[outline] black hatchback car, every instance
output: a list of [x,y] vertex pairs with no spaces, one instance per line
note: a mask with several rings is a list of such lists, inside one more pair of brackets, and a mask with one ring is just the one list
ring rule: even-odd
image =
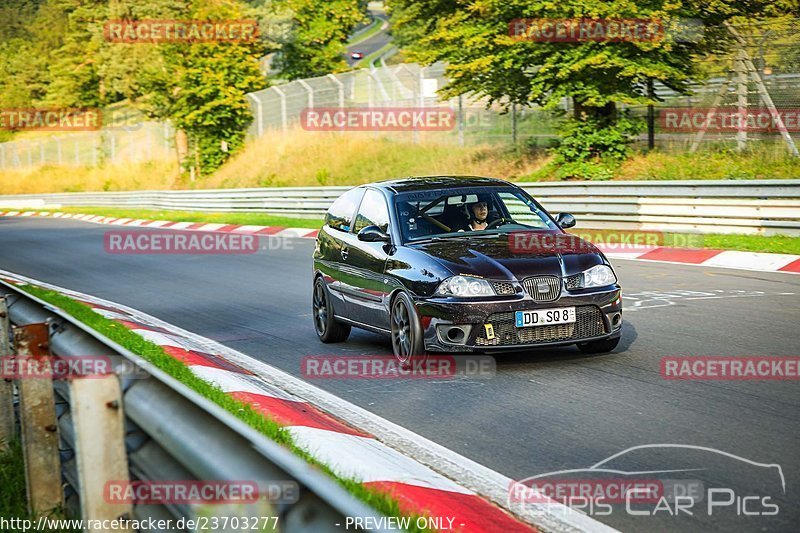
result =
[[401,361],[429,352],[457,352],[519,350],[531,347],[576,344],[583,353],[601,353],[613,350],[619,342],[622,322],[621,289],[611,265],[596,247],[562,231],[576,224],[571,214],[552,216],[522,188],[498,179],[462,177],[428,177],[400,179],[361,186],[347,191],[333,203],[318,234],[313,259],[313,316],[316,332],[323,343],[346,341],[352,326],[390,335],[394,353]]

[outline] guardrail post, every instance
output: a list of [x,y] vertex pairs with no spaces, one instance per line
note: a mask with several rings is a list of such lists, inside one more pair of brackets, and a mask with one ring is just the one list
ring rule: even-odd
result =
[[286,94],[282,90],[277,87],[271,87],[272,91],[273,90],[279,95],[281,104],[281,118],[282,130],[285,132],[287,129],[288,117],[287,117]]
[[517,102],[512,102],[511,110],[512,132],[512,145],[516,147],[517,143]]
[[307,92],[307,104],[309,109],[314,109],[314,91],[312,87],[308,83],[301,79],[296,80]]
[[338,91],[338,99],[340,108],[344,108],[345,97],[344,92],[344,85],[336,76],[332,74],[328,74],[327,77],[333,81],[337,85]]
[[[70,380],[70,405],[75,437],[75,452],[80,491],[81,517],[85,520],[111,520],[131,515],[133,505],[109,502],[106,496],[106,485],[110,480],[125,486],[129,481],[127,456],[124,441],[124,417],[119,379],[115,374],[91,376]],[[89,529],[90,532],[104,533],[102,529]],[[129,531],[128,527],[117,531]]]
[[259,137],[263,135],[263,108],[261,100],[251,93],[245,94],[255,103],[257,111],[256,122],[256,126],[257,136]]
[[[52,376],[46,371],[44,376],[21,375],[18,384],[20,408],[20,419],[26,478],[28,506],[31,513],[36,516],[46,515],[62,505],[63,497],[56,416]],[[31,359],[41,368],[46,368],[42,361],[49,356],[49,343],[48,324],[40,323],[14,328],[14,343],[18,360]]]
[[464,146],[465,142],[464,135],[464,119],[463,104],[462,95],[458,95],[458,140],[460,146]]
[[747,142],[747,129],[746,121],[748,102],[748,93],[746,67],[744,60],[744,48],[740,48],[738,52],[735,64],[735,69],[737,76],[737,115],[738,123],[736,136],[737,146],[737,151],[745,151]]
[[[4,379],[0,376],[0,452],[4,452],[8,448],[8,444],[15,439],[15,421],[13,399],[13,382],[9,379]],[[0,295],[0,358],[1,364],[5,363],[11,355],[9,332],[10,328],[6,298]]]

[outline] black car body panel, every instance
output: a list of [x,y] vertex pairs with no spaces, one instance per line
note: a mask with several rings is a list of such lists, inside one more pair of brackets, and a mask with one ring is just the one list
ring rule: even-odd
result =
[[[314,258],[314,276],[322,276],[329,291],[336,319],[377,332],[388,332],[390,303],[398,291],[405,291],[413,300],[424,331],[426,351],[453,352],[508,350],[537,346],[569,344],[619,336],[621,327],[621,288],[617,282],[608,286],[583,289],[568,286],[569,279],[596,265],[610,265],[602,253],[587,242],[576,251],[516,250],[510,244],[512,231],[495,231],[483,233],[447,234],[446,238],[435,237],[418,241],[404,240],[394,199],[398,194],[452,188],[466,188],[503,187],[502,191],[523,191],[506,182],[489,178],[432,177],[397,180],[363,186],[348,192],[358,201],[352,213],[330,213],[318,235]],[[576,306],[576,321],[573,325],[543,326],[519,329],[509,325],[510,315],[519,310],[562,308]],[[499,286],[505,292],[479,298],[443,297],[434,295],[441,282],[456,274],[488,280],[497,292]],[[368,200],[374,204],[381,199],[385,202],[388,242],[365,242],[356,235],[362,213],[369,210],[361,203]],[[555,297],[539,302],[524,283],[543,280],[553,283]],[[543,229],[542,233],[564,234],[550,215],[531,199],[531,209],[541,209],[543,218],[553,229]],[[454,343],[448,340],[446,333],[450,325],[460,325],[465,337]],[[495,324],[498,333],[492,339],[487,324]],[[347,211],[352,206],[346,202],[341,202]]]

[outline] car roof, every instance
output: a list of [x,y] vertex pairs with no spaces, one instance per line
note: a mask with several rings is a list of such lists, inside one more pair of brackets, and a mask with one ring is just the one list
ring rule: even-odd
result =
[[442,188],[457,187],[498,186],[507,186],[511,183],[495,178],[473,176],[420,176],[418,177],[409,177],[383,181],[370,184],[368,185],[375,187],[389,190],[395,193]]

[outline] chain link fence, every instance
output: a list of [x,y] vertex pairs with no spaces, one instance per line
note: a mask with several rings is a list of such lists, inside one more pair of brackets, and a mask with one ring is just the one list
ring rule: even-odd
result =
[[[705,28],[706,32],[723,31],[737,35],[727,48],[714,56],[704,58],[700,66],[706,75],[705,82],[693,85],[688,95],[682,95],[656,82],[652,90],[661,102],[652,110],[649,131],[637,138],[637,145],[679,152],[693,151],[704,145],[742,150],[749,146],[770,145],[796,153],[796,142],[800,141],[800,23],[796,18],[736,26],[733,33],[727,27]],[[246,95],[255,117],[249,131],[252,138],[273,130],[300,129],[304,110],[326,108],[447,108],[454,118],[453,127],[444,131],[346,131],[350,135],[385,136],[416,142],[440,142],[466,145],[486,143],[546,147],[555,145],[559,124],[571,111],[571,101],[564,99],[557,110],[546,111],[536,106],[489,105],[485,99],[465,95],[450,99],[439,98],[438,91],[447,84],[444,64],[438,63],[427,67],[408,63],[390,65],[381,60],[381,65],[337,74],[290,82]],[[0,169],[17,169],[45,165],[74,165],[97,166],[108,162],[143,161],[174,156],[174,131],[166,124],[145,122],[123,128],[28,138],[0,144]],[[632,115],[648,119],[648,106],[627,106]],[[736,115],[747,116],[747,121],[733,124]]]
[[[301,121],[303,110],[325,108],[447,108],[455,118],[452,129],[445,131],[430,131],[414,130],[390,132],[392,137],[416,141],[431,140],[463,144],[511,142],[517,133],[519,140],[535,138],[555,138],[557,121],[551,113],[535,107],[521,107],[511,112],[504,110],[502,105],[487,106],[487,100],[465,96],[445,100],[438,97],[437,91],[446,85],[445,66],[440,63],[429,66],[407,63],[389,66],[385,62],[382,66],[290,82],[247,95],[251,103],[255,119],[250,128],[250,135],[257,137],[271,130],[287,130],[304,127]],[[386,131],[347,131],[352,134],[369,136],[386,135]]]
[[73,132],[39,136],[0,143],[0,170],[24,169],[47,165],[86,166],[94,167],[109,163],[141,162],[174,157],[174,132],[168,123],[142,122],[122,128],[105,128],[94,131]]
[[[707,77],[705,83],[693,85],[690,94],[682,95],[655,83],[655,95],[662,101],[655,109],[654,134],[656,146],[677,151],[693,151],[703,144],[710,144],[716,147],[742,150],[760,145],[778,145],[797,156],[797,145],[800,141],[800,21],[796,19],[780,19],[725,27],[706,28],[706,32],[724,32],[731,37],[730,46],[715,55],[703,59],[699,66]],[[645,117],[648,111],[645,106],[631,107],[634,115]],[[747,117],[746,120],[736,121],[737,116]]]
[[[644,147],[650,144],[670,151],[692,151],[705,144],[743,149],[749,144],[781,143],[794,152],[793,146],[800,132],[800,24],[794,19],[735,26],[734,31],[737,36],[723,52],[702,59],[701,69],[706,76],[704,82],[693,84],[687,96],[658,83],[653,84],[653,92],[660,101],[653,110],[648,132],[638,138],[636,143]],[[487,106],[487,100],[466,95],[448,100],[437,97],[437,90],[447,84],[444,65],[439,63],[426,67],[408,63],[389,66],[384,62],[378,67],[290,82],[248,95],[255,118],[250,130],[251,136],[259,136],[270,130],[287,130],[301,127],[303,109],[377,107],[446,107],[454,112],[455,124],[451,131],[359,132],[348,130],[347,134],[391,136],[419,141],[427,140],[460,144],[497,143],[551,146],[556,142],[559,123],[572,112],[571,102],[566,98],[556,111],[547,111],[535,106]],[[621,106],[646,121],[648,106]],[[704,31],[733,33],[726,27],[711,27]],[[737,114],[744,117],[740,123],[733,122]]]

